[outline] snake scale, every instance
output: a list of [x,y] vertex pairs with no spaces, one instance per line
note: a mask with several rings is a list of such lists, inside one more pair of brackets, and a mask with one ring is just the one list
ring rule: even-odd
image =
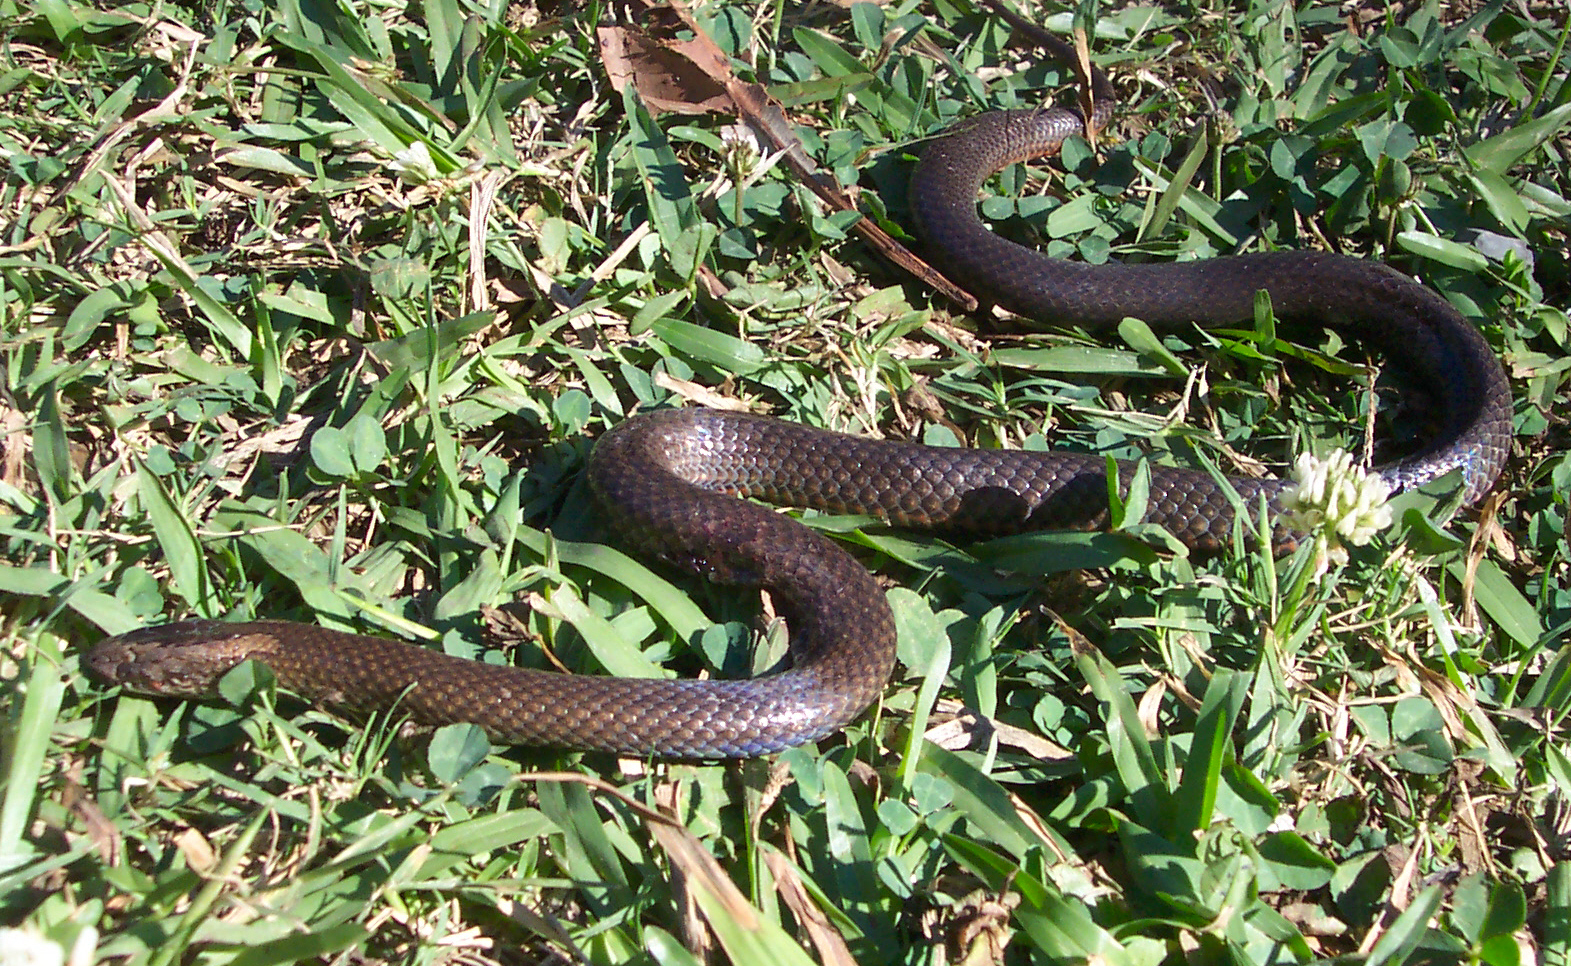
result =
[[[885,596],[866,569],[837,544],[788,517],[745,499],[879,516],[894,524],[967,533],[1103,527],[1108,507],[1106,464],[1101,456],[942,448],[840,435],[758,416],[684,408],[636,415],[604,435],[594,448],[587,475],[610,532],[625,535],[640,551],[722,582],[766,586],[791,630],[790,668],[748,680],[648,680],[556,673],[464,661],[426,648],[294,623],[194,621],[148,628],[106,640],[85,656],[94,676],[142,694],[211,697],[220,675],[249,657],[269,665],[282,686],[311,700],[364,712],[395,705],[421,723],[474,722],[500,742],[688,758],[745,757],[773,752],[837,732],[877,698],[894,666],[896,628]],[[928,145],[913,172],[908,202],[935,263],[949,276],[1004,308],[1047,325],[1108,326],[1130,315],[1162,327],[1248,323],[1263,290],[1282,321],[1334,327],[1373,347],[1435,400],[1434,434],[1422,450],[1377,470],[1396,488],[1411,487],[1458,469],[1468,502],[1487,491],[1503,467],[1510,439],[1510,395],[1505,373],[1483,336],[1436,293],[1381,264],[1318,251],[1252,254],[1171,264],[1081,264],[1054,259],[994,235],[977,216],[976,196],[987,176],[1016,161],[1049,153],[1088,125],[1078,109],[991,112],[960,123]],[[1231,501],[1207,472],[1161,467],[1152,469],[1148,521],[1162,524],[1193,548],[1214,549],[1231,533]],[[1249,505],[1275,501],[1281,481],[1236,479],[1230,482]],[[1113,105],[1111,85],[1093,69],[1091,127],[1100,129]],[[1068,58],[1067,44],[1033,31],[1054,57]]]

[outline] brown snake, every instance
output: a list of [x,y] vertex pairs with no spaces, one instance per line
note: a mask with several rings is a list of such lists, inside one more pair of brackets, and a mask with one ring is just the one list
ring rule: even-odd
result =
[[[587,475],[609,525],[648,553],[720,581],[767,586],[791,630],[791,668],[751,680],[648,680],[551,673],[462,660],[425,648],[293,623],[189,622],[149,628],[104,641],[86,655],[86,667],[100,679],[156,696],[210,697],[221,674],[250,657],[270,666],[282,686],[312,700],[364,711],[396,705],[422,723],[474,722],[497,741],[659,756],[738,757],[769,753],[836,732],[877,698],[893,667],[896,637],[890,607],[871,575],[839,545],[789,518],[738,497],[883,517],[892,523],[967,533],[1104,526],[1108,502],[1102,456],[936,448],[840,435],[760,417],[691,408],[638,415],[604,435],[594,449]],[[1436,432],[1426,449],[1378,471],[1399,489],[1460,469],[1466,498],[1473,501],[1492,485],[1508,455],[1510,399],[1506,376],[1485,339],[1437,294],[1381,264],[1326,253],[1267,253],[1171,264],[1086,265],[1053,259],[993,235],[977,217],[975,196],[988,175],[1017,160],[1049,153],[1086,126],[1079,111],[1055,109],[994,112],[961,123],[928,146],[911,179],[910,205],[936,262],[948,275],[1006,308],[1048,324],[1099,327],[1133,315],[1158,326],[1247,324],[1262,289],[1283,321],[1335,326],[1374,346],[1437,400]],[[1214,549],[1230,538],[1233,503],[1207,472],[1155,467],[1147,516],[1195,548]],[[1279,480],[1231,480],[1247,506],[1275,501]],[[1094,128],[1112,108],[1111,86],[1093,70]],[[1033,36],[1062,60],[1068,45],[1034,31]]]

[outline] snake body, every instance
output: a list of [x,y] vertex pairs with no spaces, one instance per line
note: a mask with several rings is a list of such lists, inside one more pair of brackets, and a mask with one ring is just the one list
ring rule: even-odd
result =
[[[363,711],[396,705],[422,723],[474,722],[498,741],[647,755],[704,758],[754,756],[822,737],[840,729],[876,699],[894,666],[895,630],[889,604],[870,574],[840,546],[795,521],[738,497],[882,517],[895,524],[970,533],[1104,526],[1108,504],[1105,460],[1099,456],[939,448],[847,436],[751,415],[689,408],[636,415],[603,436],[593,452],[587,476],[609,525],[643,551],[721,582],[764,585],[791,629],[790,668],[750,680],[648,680],[551,673],[464,661],[425,648],[293,623],[188,622],[149,628],[104,641],[87,654],[86,667],[100,679],[153,695],[207,697],[222,674],[248,657],[267,663],[283,686],[307,698]],[[1054,325],[1104,326],[1134,315],[1156,325],[1229,325],[1253,319],[1257,291],[1266,291],[1280,320],[1337,327],[1380,350],[1436,400],[1435,435],[1422,450],[1378,471],[1396,488],[1410,487],[1459,469],[1467,501],[1491,487],[1508,455],[1510,399],[1505,373],[1482,335],[1434,292],[1385,266],[1339,255],[1305,252],[1254,254],[1176,264],[1085,265],[1053,259],[992,234],[977,216],[976,195],[987,176],[1010,163],[1049,152],[1087,125],[1078,110],[992,112],[962,123],[929,145],[912,175],[910,206],[938,266],[968,288],[1021,315]],[[1193,548],[1215,549],[1230,537],[1233,505],[1225,490],[1205,471],[1153,468],[1147,521],[1162,524]],[[1281,481],[1231,480],[1246,505],[1275,504]],[[1110,86],[1094,72],[1095,127],[1111,107]]]

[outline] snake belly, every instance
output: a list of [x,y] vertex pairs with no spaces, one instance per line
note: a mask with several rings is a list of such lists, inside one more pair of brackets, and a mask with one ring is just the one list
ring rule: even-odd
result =
[[[792,519],[741,498],[883,517],[893,524],[975,534],[1104,527],[1108,504],[1105,460],[1100,456],[943,448],[841,435],[758,416],[686,408],[636,415],[601,437],[592,455],[587,475],[611,532],[645,552],[718,581],[765,586],[791,631],[789,668],[749,680],[647,680],[555,673],[471,662],[412,645],[293,623],[190,622],[151,628],[103,641],[84,660],[96,677],[145,694],[211,697],[219,676],[249,657],[269,665],[282,686],[310,699],[363,712],[395,706],[424,724],[475,722],[497,741],[660,757],[756,757],[838,732],[877,699],[894,666],[896,629],[885,595],[866,569],[836,544]],[[1488,491],[1503,467],[1510,441],[1510,395],[1505,373],[1482,335],[1437,294],[1384,265],[1324,252],[1265,253],[1170,264],[1088,265],[1057,260],[994,235],[977,216],[976,195],[988,175],[1013,162],[1049,152],[1086,126],[1079,112],[1052,109],[990,113],[965,121],[929,145],[912,175],[909,204],[934,261],[956,282],[1019,314],[1049,325],[1107,326],[1132,315],[1156,326],[1239,324],[1253,320],[1256,292],[1269,293],[1275,315],[1284,322],[1331,326],[1377,349],[1433,400],[1435,433],[1420,450],[1378,470],[1395,488],[1413,487],[1457,469],[1468,502]],[[1147,519],[1199,550],[1214,550],[1230,539],[1233,502],[1207,472],[1154,466]],[[1280,480],[1230,480],[1246,506],[1275,505]],[[1099,74],[1092,77],[1101,112],[1111,106],[1110,88]]]

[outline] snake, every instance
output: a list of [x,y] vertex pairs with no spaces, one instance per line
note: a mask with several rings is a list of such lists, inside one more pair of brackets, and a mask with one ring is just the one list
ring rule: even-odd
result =
[[[701,408],[675,408],[635,414],[598,438],[585,471],[606,528],[642,554],[722,583],[764,587],[790,631],[786,666],[748,679],[631,678],[554,672],[460,659],[429,648],[293,622],[188,621],[144,628],[100,642],[83,658],[86,670],[103,682],[151,696],[208,699],[224,674],[247,659],[268,665],[280,686],[312,702],[363,713],[394,708],[420,724],[473,723],[497,742],[652,757],[711,759],[763,756],[840,732],[878,699],[895,667],[896,628],[888,598],[868,570],[839,543],[762,503],[875,516],[891,524],[969,536],[1047,529],[1092,530],[1108,526],[1109,463],[1102,455],[943,447],[841,434],[754,414]],[[1090,105],[992,111],[962,121],[927,143],[911,175],[907,204],[932,262],[950,279],[1021,317],[1049,327],[1106,328],[1132,315],[1156,327],[1240,325],[1253,321],[1260,292],[1283,323],[1331,327],[1372,347],[1431,399],[1433,431],[1415,452],[1372,471],[1398,490],[1458,472],[1463,501],[1474,502],[1493,486],[1509,454],[1511,398],[1506,374],[1484,336],[1439,294],[1382,263],[1321,251],[1262,252],[1171,263],[1081,263],[1054,258],[993,233],[977,214],[977,197],[987,178],[1012,163],[1055,152],[1067,137],[1101,129],[1112,113],[1114,91],[1104,72],[1089,69]],[[1282,479],[1220,478],[1204,469],[1150,466],[1145,522],[1159,524],[1196,551],[1216,551],[1230,541],[1237,506],[1281,511]],[[1061,61],[1073,56],[1064,41],[1033,29],[1031,37]],[[1135,469],[1119,465],[1120,487]]]

